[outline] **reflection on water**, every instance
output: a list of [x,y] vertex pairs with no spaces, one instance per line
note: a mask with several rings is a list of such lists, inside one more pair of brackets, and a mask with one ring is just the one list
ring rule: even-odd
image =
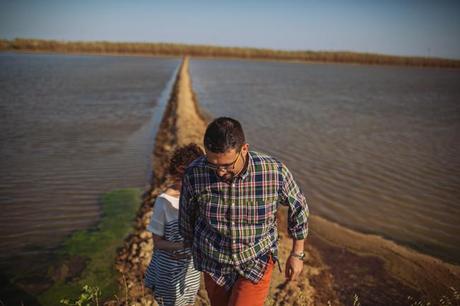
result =
[[98,201],[103,193],[119,188],[132,187],[145,187],[149,182],[151,153],[153,141],[151,118],[157,99],[179,63],[176,59],[162,59],[121,57],[0,54],[0,144],[0,206],[2,211],[0,220],[0,264],[6,264],[5,259],[12,256],[43,255],[41,259],[46,262],[46,253],[52,251],[65,235],[75,230],[87,228],[99,219]]
[[191,65],[192,82],[201,105],[215,116],[226,115],[240,119],[251,147],[268,152],[282,159],[294,173],[308,197],[312,212],[360,231],[378,234],[448,260],[460,263],[460,168],[460,71],[433,69],[322,64],[302,64],[236,61],[192,60]]

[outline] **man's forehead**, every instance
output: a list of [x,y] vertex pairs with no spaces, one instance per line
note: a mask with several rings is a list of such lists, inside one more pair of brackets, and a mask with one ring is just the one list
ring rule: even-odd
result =
[[232,155],[238,152],[237,151],[235,148],[231,148],[224,152],[213,152],[207,149],[205,149],[205,153],[207,154],[218,155]]

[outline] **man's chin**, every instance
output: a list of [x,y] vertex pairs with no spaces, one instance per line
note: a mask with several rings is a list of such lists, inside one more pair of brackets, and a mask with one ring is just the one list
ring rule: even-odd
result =
[[219,177],[221,181],[229,184],[232,183],[233,179],[234,179],[234,175],[232,174],[228,174],[228,173],[224,175]]

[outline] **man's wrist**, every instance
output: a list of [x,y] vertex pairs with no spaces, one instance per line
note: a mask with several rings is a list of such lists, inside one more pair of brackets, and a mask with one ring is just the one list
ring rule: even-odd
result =
[[305,257],[305,253],[303,252],[296,252],[292,251],[290,254],[291,257],[294,257],[298,259],[303,260]]
[[295,253],[299,254],[304,252],[304,248],[305,242],[304,244],[305,240],[303,239],[299,240],[293,240],[291,251],[291,253]]

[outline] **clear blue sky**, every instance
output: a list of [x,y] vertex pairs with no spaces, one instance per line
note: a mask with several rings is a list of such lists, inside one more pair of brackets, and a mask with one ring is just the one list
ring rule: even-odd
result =
[[191,0],[183,1],[165,0],[113,1],[105,0],[41,0],[0,0],[0,38],[12,39],[17,37],[65,40],[92,40],[184,43],[267,48],[290,50],[343,50],[405,55],[435,56],[460,59],[460,1],[390,0],[360,1],[356,0],[273,1],[269,0],[259,1],[249,0],[217,1]]

